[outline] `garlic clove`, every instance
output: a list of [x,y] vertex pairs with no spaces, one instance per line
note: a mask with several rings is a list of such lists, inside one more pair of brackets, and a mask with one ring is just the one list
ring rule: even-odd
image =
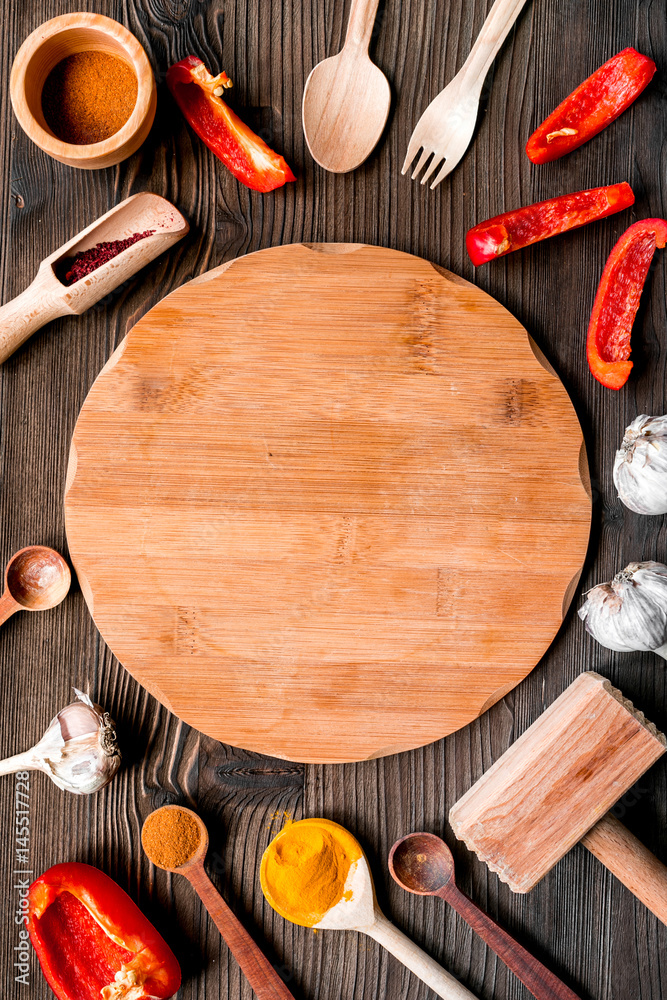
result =
[[621,447],[616,453],[613,471],[613,479],[620,499],[629,509],[641,514],[654,515],[667,513],[667,415],[652,417],[641,413],[626,429]]
[[631,563],[614,577],[612,581],[597,586],[587,593],[586,602],[578,613],[588,631],[599,643],[607,648],[620,652],[643,651],[653,651],[664,657],[662,649],[667,642],[667,566],[657,562]]
[[65,741],[80,736],[96,732],[99,727],[100,708],[95,706],[87,695],[75,688],[75,692],[78,700],[62,709],[53,721],[59,721],[62,736]]

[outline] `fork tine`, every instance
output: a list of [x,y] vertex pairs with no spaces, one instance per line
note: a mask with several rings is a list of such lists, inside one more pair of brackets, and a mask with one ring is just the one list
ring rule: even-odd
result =
[[431,162],[421,179],[421,184],[424,185],[442,162],[443,158],[442,154],[435,153]]
[[411,179],[414,180],[422,169],[432,154],[432,150],[424,149],[421,154],[417,163],[413,170],[411,175]]
[[437,175],[430,186],[430,190],[434,190],[441,182],[454,168],[460,162],[461,156],[454,158],[446,159]]
[[415,132],[413,132],[409,143],[401,173],[404,175],[408,170],[410,165],[413,161],[418,152],[421,147],[421,143],[415,139]]

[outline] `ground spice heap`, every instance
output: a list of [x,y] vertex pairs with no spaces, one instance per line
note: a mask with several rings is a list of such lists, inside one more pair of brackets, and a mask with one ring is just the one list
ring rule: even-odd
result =
[[119,57],[101,51],[84,51],[72,55],[60,61],[49,74],[42,90],[42,109],[47,124],[58,139],[71,144],[84,145],[98,143],[115,134],[128,121],[136,103],[138,88],[137,79],[132,69]]
[[165,869],[178,869],[194,856],[201,843],[200,829],[195,819],[188,811],[180,808],[158,809],[147,818],[142,829],[142,845],[150,860],[158,867]]
[[65,258],[58,267],[58,276],[64,285],[70,285],[92,272],[115,257],[123,251],[137,242],[154,234],[155,230],[150,230],[139,233],[134,233],[124,239],[110,242],[101,242],[86,250],[78,253],[72,258]]
[[331,908],[343,899],[352,899],[351,891],[344,888],[352,865],[361,858],[361,849],[355,838],[339,825],[324,819],[306,819],[286,826],[271,843],[263,856],[260,874],[262,889],[271,906],[286,919],[303,926],[315,926]]

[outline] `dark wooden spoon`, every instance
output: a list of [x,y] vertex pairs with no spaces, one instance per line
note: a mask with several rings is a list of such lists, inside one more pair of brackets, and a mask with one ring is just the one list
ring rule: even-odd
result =
[[500,958],[538,1000],[578,1000],[577,996],[562,982],[456,887],[454,875],[454,860],[450,850],[440,837],[426,832],[416,832],[398,840],[391,849],[388,862],[391,875],[400,886],[413,894],[438,896],[450,903],[459,914]]
[[54,608],[64,600],[70,588],[71,582],[71,575],[69,567],[61,555],[54,550],[45,546],[34,545],[20,550],[12,557],[5,570],[5,590],[0,599],[0,625],[19,610],[40,611]]
[[247,979],[258,1000],[294,1000],[293,995],[272,965],[229,907],[210,880],[204,868],[204,864],[209,842],[208,831],[204,823],[196,813],[178,805],[168,805],[160,808],[157,812],[178,811],[189,816],[196,823],[199,833],[199,842],[194,853],[179,868],[169,868],[160,862],[160,858],[153,855],[142,834],[142,847],[152,863],[168,872],[181,875],[188,880],[200,898]]

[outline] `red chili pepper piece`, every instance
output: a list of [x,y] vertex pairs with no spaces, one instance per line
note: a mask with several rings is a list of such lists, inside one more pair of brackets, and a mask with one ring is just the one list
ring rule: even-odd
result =
[[624,182],[617,184],[568,194],[510,211],[480,223],[468,231],[466,238],[467,251],[473,263],[477,266],[503,255],[534,243],[603,218],[626,208],[634,203],[634,195],[629,185]]
[[655,218],[637,222],[628,228],[615,245],[607,261],[598,288],[589,324],[587,338],[587,355],[589,367],[595,378],[609,389],[620,389],[628,379],[633,364],[629,359],[631,351],[631,332],[646,278],[656,247],[663,248],[667,242],[667,220]]
[[221,98],[222,91],[233,85],[225,72],[213,77],[198,57],[190,55],[169,68],[166,79],[169,89],[191,127],[217,157],[221,159],[235,177],[248,187],[261,192],[268,192],[296,179],[284,158],[269,148],[265,142],[240,120]]
[[570,94],[546,119],[529,138],[525,149],[529,158],[535,164],[550,162],[581,146],[621,115],[635,100],[649,83],[656,70],[656,64],[649,58],[628,47],[607,61]]
[[96,868],[78,862],[53,866],[30,886],[27,928],[45,976],[58,1000],[141,1000],[145,998],[167,999],[179,990],[182,975],[177,960],[166,943],[130,898],[118,885]]

